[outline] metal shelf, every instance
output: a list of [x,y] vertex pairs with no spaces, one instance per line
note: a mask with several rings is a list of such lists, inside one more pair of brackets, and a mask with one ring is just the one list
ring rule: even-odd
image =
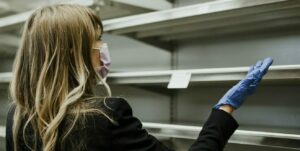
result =
[[[300,138],[300,134],[286,133],[280,132],[276,132],[276,130],[270,131],[265,131],[243,130],[236,130],[235,132],[229,141],[229,143],[238,144],[250,145],[261,146],[266,146],[279,148],[292,149],[300,150],[300,143],[299,145]],[[160,139],[168,138],[185,139],[191,139],[193,140],[197,138],[202,128],[201,126],[190,126],[186,125],[168,124],[157,123],[143,122],[143,128],[147,129],[149,133]],[[5,138],[5,127],[0,125],[0,137]],[[288,132],[295,131],[296,130],[291,130]]]
[[[157,0],[154,2],[150,0],[146,0],[142,2],[138,0],[117,0],[105,1],[83,0],[71,0],[73,1],[65,0],[61,0],[54,3],[65,3],[78,4],[86,6],[96,10],[97,11],[101,10],[100,14],[102,19],[107,19],[120,17],[150,12],[154,10],[160,10],[169,9],[173,7],[173,3],[166,1],[168,0]],[[27,10],[25,6],[21,5],[17,6],[21,8],[18,8],[18,9],[11,7],[7,4],[6,9],[8,9],[4,11],[11,12],[20,12],[13,14],[9,13],[9,14],[0,18],[0,29],[3,28],[7,28],[13,26],[14,28],[19,27],[14,25],[23,24],[32,13],[34,9],[40,6],[52,4],[53,2],[46,2],[39,4],[38,2],[34,2],[34,0],[32,2],[33,3],[37,3],[37,5],[33,5],[31,9],[33,9],[33,10]],[[16,10],[21,9],[22,11],[18,11]],[[9,2],[4,2],[7,3]],[[29,7],[31,6],[26,6]]]
[[[235,132],[229,141],[229,143],[238,144],[250,145],[261,146],[266,146],[280,148],[291,149],[295,149],[300,150],[300,131],[292,130],[288,130],[288,133],[282,132],[278,132],[273,129],[272,131],[268,130],[269,131],[240,130],[236,130]],[[194,126],[182,125],[172,124],[152,123],[143,123],[144,128],[148,130],[149,133],[159,138],[166,138],[189,139],[196,139],[198,136],[202,128],[201,126]],[[292,132],[296,132],[298,134],[290,133]]]
[[[154,71],[135,72],[113,73],[109,73],[108,83],[113,84],[145,84],[168,83],[172,74],[181,72],[186,73],[191,73],[192,75],[190,81],[192,83],[202,83],[209,82],[207,83],[220,82],[228,82],[237,81],[243,79],[248,71],[249,67],[235,67],[231,68],[216,68],[200,69],[178,70]],[[264,78],[264,81],[276,82],[280,82],[282,81],[286,82],[290,81],[294,83],[299,82],[300,78],[300,65],[282,65],[278,66],[271,66],[267,74]]]
[[167,10],[154,12],[107,20],[103,21],[105,31],[116,34],[124,34],[135,33],[136,38],[160,37],[160,40],[167,40],[180,39],[192,37],[203,37],[215,35],[220,35],[236,33],[241,33],[247,31],[251,31],[282,28],[289,29],[287,28],[295,27],[300,24],[299,15],[300,17],[300,1],[286,0],[224,0],[220,1],[216,1],[182,7],[175,8]]
[[4,138],[6,133],[5,128],[5,126],[0,126],[0,139],[1,137]]
[[4,73],[0,73],[0,83],[9,83],[11,79],[12,75],[12,73],[11,72],[8,72]]
[[[103,21],[105,31],[120,34],[125,34],[133,32],[138,32],[137,37],[147,37],[151,36],[177,34],[184,32],[189,32],[197,30],[204,30],[228,27],[243,25],[240,30],[250,28],[246,25],[252,26],[257,23],[258,27],[256,28],[265,28],[288,25],[298,25],[300,21],[296,19],[299,15],[300,1],[294,0],[226,0],[215,1],[182,7],[172,8],[172,4],[166,1],[161,0],[156,2],[158,4],[162,4],[160,8],[146,8],[149,6],[138,2],[118,0],[114,0],[112,6],[108,5],[108,10],[104,7],[101,9],[104,9],[103,14],[112,9],[115,5],[118,11],[119,8],[124,8],[128,9],[127,12],[140,12],[148,12],[151,10],[161,10],[154,12],[146,13],[112,19],[107,19]],[[0,19],[0,28],[3,28],[17,24],[23,23],[31,13],[33,11],[29,11],[14,15],[5,17]],[[88,6],[93,7],[93,5],[104,5],[95,3],[92,0],[87,2],[78,0],[75,2]],[[106,15],[102,16],[102,18],[109,18],[110,12]],[[279,21],[284,21],[278,25],[273,23]],[[137,7],[142,10],[136,11]],[[127,11],[121,12],[124,14]]]
[[[228,82],[237,81],[243,79],[247,72],[250,67],[233,67],[231,68],[219,68],[197,69],[174,70],[156,71],[147,71],[133,72],[129,72],[109,73],[107,81],[110,84],[138,84],[142,85],[153,84],[165,84],[169,82],[172,74],[181,73],[190,73],[192,74],[190,82],[193,83],[202,83],[209,82],[207,83],[220,82]],[[278,65],[276,66],[271,66],[267,74],[264,78],[264,81],[276,82],[280,82],[282,81],[287,82],[289,81],[296,84],[300,82],[300,65]],[[0,83],[6,83],[10,82],[12,75],[11,71],[6,73],[0,73]]]
[[[104,7],[101,6],[103,22],[105,32],[116,34],[131,35],[133,37],[158,46],[165,45],[164,43],[157,43],[157,41],[163,41],[176,40],[190,38],[199,38],[197,39],[220,36],[240,34],[250,36],[251,33],[257,34],[270,32],[269,33],[284,31],[284,32],[293,31],[299,31],[300,19],[300,1],[294,0],[222,0],[203,3],[182,7],[172,8],[172,4],[162,0],[155,3],[166,4],[164,8],[153,9],[160,11],[151,12],[145,3],[144,7],[131,5],[133,4],[140,5],[141,3],[132,3],[128,1],[118,0],[110,2],[114,5],[107,5]],[[29,11],[1,18],[0,19],[0,31],[9,31],[13,29],[16,29],[25,21],[32,11]],[[97,3],[84,3],[86,6],[95,7],[101,4]],[[130,16],[122,17],[111,19],[105,19],[123,15],[132,15]]]

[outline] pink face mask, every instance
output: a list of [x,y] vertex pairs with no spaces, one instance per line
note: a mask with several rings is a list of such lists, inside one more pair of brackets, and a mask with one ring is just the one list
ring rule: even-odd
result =
[[97,69],[97,71],[101,76],[102,78],[106,78],[108,74],[111,63],[110,55],[109,52],[107,43],[103,43],[101,46],[99,52],[100,50],[100,57],[101,55],[100,61],[102,66],[101,67]]

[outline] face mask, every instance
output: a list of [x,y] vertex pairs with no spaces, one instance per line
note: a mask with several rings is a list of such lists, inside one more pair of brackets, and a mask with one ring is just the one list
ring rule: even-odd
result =
[[102,66],[97,70],[99,74],[100,74],[102,78],[106,78],[108,74],[111,63],[110,55],[109,52],[107,43],[103,43],[100,48],[100,57],[101,55],[100,61]]

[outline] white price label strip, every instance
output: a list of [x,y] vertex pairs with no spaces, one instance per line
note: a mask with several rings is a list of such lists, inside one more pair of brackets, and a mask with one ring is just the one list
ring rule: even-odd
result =
[[174,73],[173,73],[170,80],[168,85],[168,89],[183,89],[188,87],[191,77],[191,72],[176,72]]

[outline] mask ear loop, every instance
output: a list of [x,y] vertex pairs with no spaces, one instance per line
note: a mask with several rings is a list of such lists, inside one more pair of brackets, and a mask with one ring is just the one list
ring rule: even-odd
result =
[[107,44],[105,43],[104,43],[99,47],[100,61],[100,66],[103,66],[104,64],[101,58],[103,56],[101,55],[103,52],[103,44]]
[[110,87],[106,82],[107,81],[103,81],[103,84],[106,90],[109,97],[113,96],[112,95],[112,93]]
[[[100,79],[100,83],[98,84],[103,84],[109,97],[113,96],[112,95],[111,88],[110,87],[106,82],[107,77],[103,78],[100,76],[99,75]],[[103,53],[103,48],[108,47],[107,44],[108,43],[104,43],[100,46],[99,50],[100,56],[101,59],[101,53]],[[101,64],[101,66],[104,64],[100,58]]]

